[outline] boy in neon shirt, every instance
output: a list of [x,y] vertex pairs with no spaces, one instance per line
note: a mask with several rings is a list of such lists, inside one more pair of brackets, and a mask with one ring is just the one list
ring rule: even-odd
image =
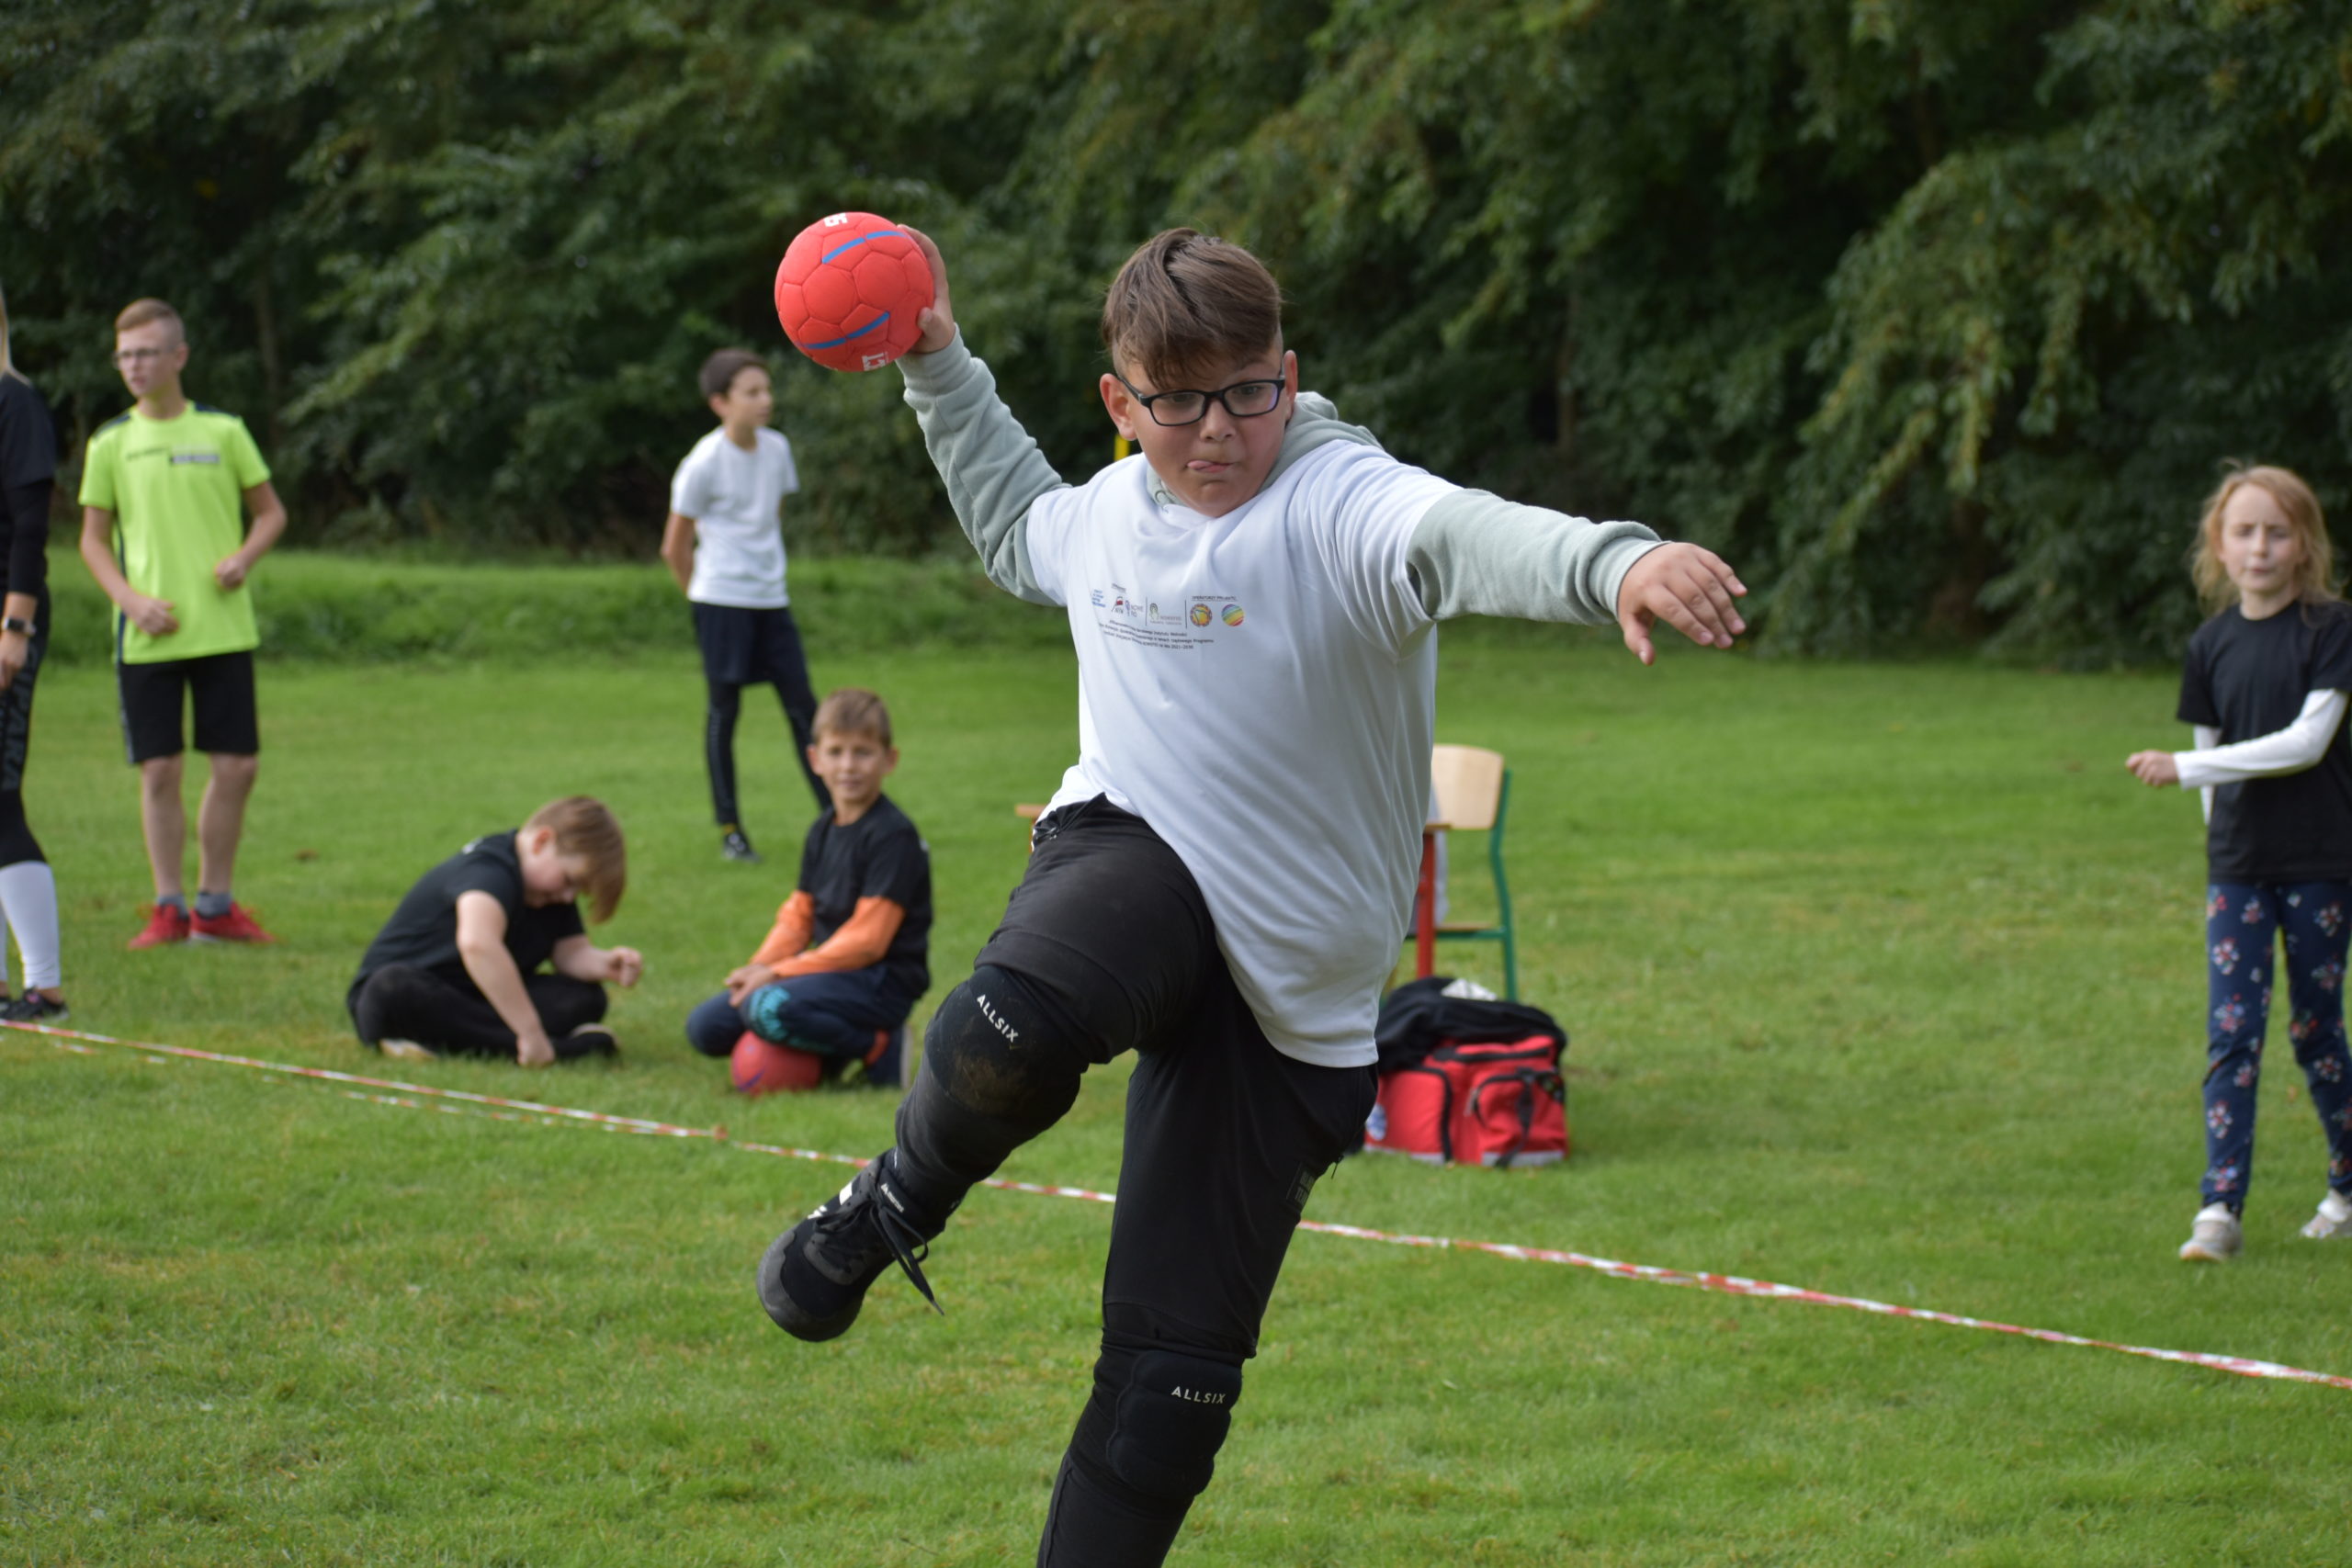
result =
[[[286,514],[252,437],[237,416],[187,400],[180,383],[189,352],[181,319],[166,302],[149,298],[128,306],[116,320],[116,364],[137,404],[99,429],[89,442],[81,490],[83,559],[114,604],[118,682],[129,760],[140,771],[142,826],[156,894],[147,924],[128,944],[135,950],[186,940],[266,942],[274,941],[232,897],[232,872],[260,750],[252,660],[259,637],[246,580],[285,529]],[[183,705],[193,700],[195,745],[209,757],[209,777],[197,817],[200,874],[193,910],[184,891]]]

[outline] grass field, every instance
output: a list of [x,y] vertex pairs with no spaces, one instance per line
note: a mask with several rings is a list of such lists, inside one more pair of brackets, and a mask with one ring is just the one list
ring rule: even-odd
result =
[[[2274,1060],[2243,1261],[2200,1271],[2172,1258],[2196,1202],[2201,871],[2193,801],[2132,785],[2120,757],[2173,737],[2170,680],[1923,666],[1824,666],[1672,653],[1650,671],[1587,634],[1449,635],[1439,733],[1510,754],[1524,990],[1571,1029],[1572,1162],[1520,1175],[1354,1160],[1317,1190],[1310,1217],[1726,1271],[2119,1340],[2352,1371],[2352,1251],[2299,1241],[2324,1161],[2290,1058]],[[842,1179],[841,1169],[726,1146],[397,1110],[296,1080],[5,1035],[0,1057],[0,1560],[36,1564],[1025,1563],[1091,1359],[1106,1213],[1099,1205],[979,1191],[933,1254],[945,1319],[891,1280],[845,1341],[803,1348],[773,1330],[751,1296],[751,1265],[778,1227]],[[1845,1312],[1636,1284],[1534,1263],[1299,1237],[1218,1473],[1177,1548],[1193,1564],[2335,1564],[2352,1555],[2351,1394]],[[396,1074],[862,1156],[888,1141],[888,1097],[843,1093],[741,1102],[677,1034],[681,1018],[765,930],[806,813],[772,707],[748,705],[741,745],[760,871],[717,862],[698,765],[699,691],[690,653],[671,647],[623,663],[264,668],[265,759],[239,890],[288,941],[272,950],[123,953],[146,887],[105,671],[61,666],[44,676],[28,799],[62,884],[75,1025],[106,1033],[368,1072],[339,1007],[357,952],[411,877],[463,840],[573,789],[605,795],[631,832],[632,888],[609,934],[648,953],[648,980],[616,1007],[624,1061],[551,1075],[448,1063]],[[1012,801],[1043,797],[1074,744],[1069,658],[1034,648],[818,656],[819,684],[873,683],[893,700],[906,756],[893,792],[928,833],[938,890],[934,998],[984,937],[1023,862]],[[1116,1183],[1120,1067],[1006,1174],[1106,1189]]]

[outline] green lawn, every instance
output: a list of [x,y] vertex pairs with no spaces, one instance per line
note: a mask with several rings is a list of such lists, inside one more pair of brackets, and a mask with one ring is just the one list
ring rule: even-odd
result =
[[[1731,1272],[2093,1336],[2352,1373],[2352,1253],[2294,1237],[2321,1190],[2324,1153],[2289,1054],[2274,1061],[2243,1261],[2200,1271],[2172,1258],[2197,1202],[2201,870],[2194,801],[2133,785],[2121,756],[2175,738],[2168,677],[2047,675],[1961,666],[1826,666],[1672,653],[1650,671],[1588,634],[1448,635],[1440,735],[1509,753],[1524,991],[1569,1026],[1574,1160],[1521,1175],[1356,1160],[1318,1189],[1311,1217]],[[266,1074],[110,1052],[83,1057],[10,1033],[0,1054],[0,1559],[28,1563],[1026,1563],[1090,1362],[1107,1213],[1097,1205],[982,1190],[933,1255],[944,1321],[894,1280],[843,1342],[803,1348],[767,1325],[749,1283],[761,1247],[843,1173],[727,1146],[397,1110]],[[1730,1299],[1525,1262],[1300,1237],[1218,1474],[1178,1548],[1193,1564],[2341,1563],[2352,1529],[2341,1450],[2352,1394],[1792,1303]],[[631,833],[632,889],[609,935],[647,952],[648,980],[616,1007],[624,1061],[550,1075],[449,1063],[394,1076],[707,1126],[743,1139],[865,1155],[888,1141],[888,1097],[841,1093],[742,1102],[677,1033],[682,1017],[756,941],[786,887],[806,809],[773,706],[748,704],[741,746],[759,871],[718,863],[699,769],[700,692],[690,653],[672,647],[628,663],[264,668],[265,756],[239,890],[288,941],[273,950],[123,953],[147,890],[107,674],[86,666],[45,674],[28,796],[61,878],[76,1025],[107,1033],[367,1072],[339,1005],[358,950],[412,876],[462,841],[572,790],[605,795]],[[1036,648],[822,656],[819,684],[872,683],[893,701],[906,758],[893,789],[934,848],[937,997],[986,934],[1023,863],[1012,801],[1044,797],[1074,744],[1071,661]],[[1114,1186],[1121,1069],[1109,1070],[1009,1177]]]

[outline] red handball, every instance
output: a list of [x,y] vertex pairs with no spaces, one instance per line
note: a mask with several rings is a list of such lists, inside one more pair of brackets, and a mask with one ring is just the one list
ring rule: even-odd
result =
[[730,1076],[733,1089],[747,1095],[804,1091],[815,1089],[822,1077],[824,1057],[771,1043],[748,1031],[742,1034],[730,1054]]
[[840,371],[873,370],[891,363],[911,348],[922,334],[917,316],[933,302],[934,286],[930,265],[914,239],[903,229],[875,214],[854,211],[828,216],[802,231],[786,252],[775,276],[775,300],[782,330],[797,349],[820,364]]

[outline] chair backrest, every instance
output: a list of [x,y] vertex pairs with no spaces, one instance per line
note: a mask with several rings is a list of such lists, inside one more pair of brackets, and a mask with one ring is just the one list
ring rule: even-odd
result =
[[1442,743],[1432,749],[1432,779],[1439,819],[1453,828],[1466,830],[1487,830],[1494,826],[1506,763],[1501,753],[1484,749]]

